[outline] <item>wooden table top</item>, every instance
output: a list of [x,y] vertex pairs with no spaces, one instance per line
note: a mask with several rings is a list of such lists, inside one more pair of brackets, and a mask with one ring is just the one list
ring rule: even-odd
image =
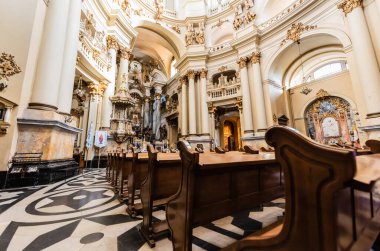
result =
[[150,157],[148,157],[148,153],[138,153],[138,159],[141,160],[146,160]]
[[176,161],[180,162],[181,160],[179,153],[158,153],[157,157],[157,161],[162,162],[169,162]]
[[374,154],[370,155],[365,155],[357,156],[356,159],[356,165],[357,171],[354,177],[354,180],[361,183],[369,185],[373,185],[376,181],[380,180],[380,154]]
[[262,164],[276,163],[275,157],[274,153],[270,153],[250,154],[244,152],[230,151],[232,152],[227,152],[223,154],[211,153],[205,153],[199,155],[199,164],[203,167],[216,167],[223,166],[223,167],[243,165]]

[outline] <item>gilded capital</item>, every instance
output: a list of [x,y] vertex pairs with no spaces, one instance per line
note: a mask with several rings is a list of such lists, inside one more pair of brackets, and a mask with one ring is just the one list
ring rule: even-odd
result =
[[132,54],[130,49],[126,48],[120,48],[120,55],[121,59],[130,60],[132,58]]
[[107,48],[108,50],[113,49],[117,51],[119,48],[119,46],[118,41],[116,37],[112,35],[108,35],[106,39],[107,44]]
[[342,10],[345,14],[347,17],[347,14],[351,13],[353,10],[354,9],[358,7],[362,7],[363,0],[343,0],[337,7]]
[[252,64],[260,63],[261,56],[261,52],[256,52],[252,53],[252,54],[250,59]]
[[239,65],[240,69],[247,67],[246,66],[246,58],[240,58],[237,62]]
[[204,69],[200,70],[200,78],[206,78],[207,74],[208,70],[207,72],[207,69],[202,68]]
[[98,90],[98,94],[103,97],[104,95],[104,93],[108,86],[108,83],[101,81],[100,80]]
[[191,79],[195,79],[195,72],[193,70],[189,70],[187,75],[189,80]]
[[87,86],[89,90],[91,96],[97,95],[98,93],[98,84],[91,82],[87,84]]
[[180,81],[182,85],[186,85],[187,82],[185,77],[182,77],[180,80]]
[[177,92],[180,93],[182,90],[182,86],[180,84],[177,88]]

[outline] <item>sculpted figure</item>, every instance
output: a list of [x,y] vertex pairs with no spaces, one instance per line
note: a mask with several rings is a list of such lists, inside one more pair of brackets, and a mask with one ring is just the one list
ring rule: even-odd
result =
[[238,12],[237,10],[235,13],[235,17],[233,23],[234,29],[237,30],[240,28],[243,23],[243,21]]
[[196,33],[196,38],[195,38],[197,43],[199,44],[203,44],[205,43],[204,30],[204,23],[200,23],[199,26],[199,32]]
[[191,24],[189,24],[187,30],[187,32],[185,36],[186,44],[187,46],[192,45],[194,36],[195,35],[194,32],[193,25]]

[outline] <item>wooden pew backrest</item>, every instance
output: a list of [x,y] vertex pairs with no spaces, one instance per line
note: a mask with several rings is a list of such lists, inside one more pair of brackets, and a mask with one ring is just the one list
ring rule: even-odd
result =
[[[340,245],[338,236],[341,231],[338,227],[337,220],[337,202],[341,197],[336,194],[342,195],[343,190],[349,192],[347,185],[353,178],[356,170],[355,155],[354,151],[334,148],[319,144],[305,137],[293,129],[286,127],[276,126],[269,129],[266,134],[266,140],[269,145],[275,147],[276,159],[281,165],[284,172],[286,204],[283,227],[278,235],[272,238],[254,239],[247,238],[234,244],[230,250],[288,250],[297,251],[306,250],[310,251],[337,250]],[[344,206],[350,208],[349,203]],[[349,222],[350,218],[345,220]]]

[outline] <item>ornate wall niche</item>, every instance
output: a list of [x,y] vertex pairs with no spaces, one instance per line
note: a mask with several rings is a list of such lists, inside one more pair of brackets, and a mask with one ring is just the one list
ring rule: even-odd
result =
[[306,108],[305,113],[306,123],[309,137],[320,143],[334,145],[342,145],[346,144],[350,145],[359,143],[358,133],[354,118],[354,113],[348,101],[347,101],[342,98],[328,95],[328,93],[324,91],[320,91],[317,96],[316,100],[313,102]]
[[11,125],[11,115],[12,109],[18,105],[12,102],[2,97],[0,97],[0,134],[6,134],[8,129]]

